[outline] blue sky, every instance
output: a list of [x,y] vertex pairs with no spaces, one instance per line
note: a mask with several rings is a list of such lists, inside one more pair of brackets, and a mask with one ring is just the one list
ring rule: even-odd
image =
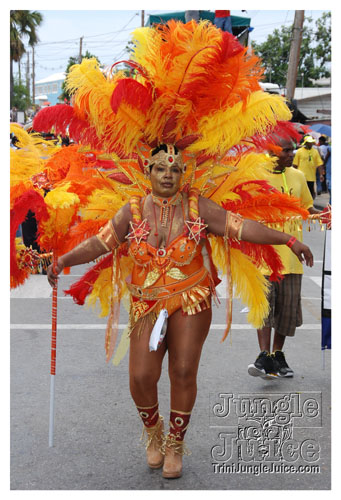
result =
[[[109,65],[116,61],[128,57],[125,48],[133,30],[141,25],[141,2],[124,2],[130,10],[108,10],[115,3],[99,1],[95,3],[100,7],[94,11],[94,1],[91,5],[87,2],[73,2],[72,5],[75,10],[68,10],[63,6],[68,2],[59,2],[60,10],[47,10],[39,6],[40,2],[31,6],[30,10],[38,10],[43,14],[44,20],[38,31],[40,42],[35,50],[35,70],[36,82],[54,73],[63,72],[66,68],[69,57],[79,55],[80,38],[83,37],[82,48],[83,55],[87,50],[98,57],[103,64]],[[245,4],[247,12],[243,13],[239,10],[231,10],[231,14],[243,16],[251,18],[251,25],[254,29],[249,38],[259,43],[265,41],[268,35],[283,25],[290,26],[294,18],[294,10],[267,10],[265,4],[273,7],[274,2],[257,2],[257,6],[263,7],[259,10],[249,10]],[[149,14],[183,10],[178,2],[172,2],[174,9],[169,10],[151,9],[145,8],[145,23]],[[323,10],[306,10],[305,15],[316,19],[322,15]],[[222,8],[227,7],[218,1],[214,8]],[[207,5],[199,5],[200,9],[210,10]],[[314,8],[315,2],[306,2],[304,3]],[[22,71],[25,71],[26,58],[24,57]],[[80,5],[89,10],[80,10]],[[317,6],[321,6],[321,2],[316,2]],[[142,7],[148,7],[148,3]]]

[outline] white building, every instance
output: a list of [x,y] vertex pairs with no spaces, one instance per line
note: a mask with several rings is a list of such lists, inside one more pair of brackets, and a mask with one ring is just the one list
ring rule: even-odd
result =
[[35,83],[35,103],[41,106],[48,105],[54,105],[58,103],[58,98],[62,92],[62,84],[65,79],[65,73],[55,73],[45,78],[40,80]]

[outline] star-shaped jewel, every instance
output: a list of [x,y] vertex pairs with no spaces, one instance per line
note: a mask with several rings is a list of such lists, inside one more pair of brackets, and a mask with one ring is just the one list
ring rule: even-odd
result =
[[42,172],[32,176],[31,179],[33,183],[33,186],[39,189],[44,188],[42,189],[51,190],[53,187],[47,177],[46,172]]
[[185,223],[187,227],[189,232],[188,236],[190,240],[194,240],[197,244],[199,243],[201,238],[205,236],[202,234],[204,231],[208,226],[199,216],[195,221],[190,221],[186,220]]
[[146,240],[148,236],[150,231],[150,227],[146,218],[143,221],[138,224],[131,221],[130,220],[130,225],[132,230],[127,234],[126,239],[131,240],[135,240],[137,244],[140,244],[141,240]]

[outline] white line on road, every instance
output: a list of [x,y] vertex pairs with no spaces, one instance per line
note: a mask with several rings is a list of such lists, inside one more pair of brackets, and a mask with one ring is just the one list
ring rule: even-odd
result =
[[[60,330],[101,330],[106,329],[107,325],[105,324],[59,324],[57,328]],[[51,330],[51,324],[11,324],[10,326],[11,330]],[[232,324],[231,329],[233,330],[254,329],[253,325],[247,324]],[[321,324],[305,324],[298,328],[306,330],[316,330],[321,329]],[[224,324],[212,324],[210,329],[217,330],[224,330],[227,326]],[[119,331],[125,329],[127,325],[125,324],[118,324]]]
[[322,286],[322,277],[320,276],[309,276],[310,279],[316,284],[320,287]]

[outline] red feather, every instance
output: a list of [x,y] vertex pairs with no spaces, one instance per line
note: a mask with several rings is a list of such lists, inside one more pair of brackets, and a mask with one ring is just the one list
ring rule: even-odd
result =
[[[252,195],[246,191],[242,189],[242,184],[235,187],[233,191],[238,193],[240,200],[225,200],[222,204],[223,208],[230,211],[239,213],[245,217],[256,220],[262,220],[269,223],[285,221],[286,218],[295,215],[300,216],[304,219],[309,215],[308,211],[302,207],[300,199],[281,193],[270,186],[268,187],[266,181],[249,181],[245,184],[253,183],[256,189],[254,190]],[[260,187],[257,194],[257,185],[261,186]]]
[[98,233],[102,226],[103,226],[107,223],[107,219],[97,219],[95,220],[87,220],[81,221],[77,224],[71,227],[66,237],[63,247],[63,254],[71,250],[76,246],[85,240]]
[[298,144],[301,140],[301,135],[298,131],[297,127],[294,123],[287,121],[279,121],[275,127],[270,134],[266,135],[261,135],[255,134],[250,140],[256,147],[258,151],[267,150],[273,150],[272,143],[280,147],[280,140],[292,141]]
[[263,245],[246,242],[245,241],[235,242],[234,240],[230,240],[231,247],[241,250],[243,254],[247,255],[253,262],[257,267],[267,267],[271,270],[270,281],[279,281],[282,277],[281,273],[283,272],[284,268],[280,257],[277,251],[270,245]]
[[74,110],[72,106],[64,104],[57,105],[48,107],[41,109],[33,119],[33,129],[38,132],[50,132],[54,127],[56,135],[66,135],[66,130],[70,122],[74,116]]
[[213,158],[213,156],[211,155],[203,154],[199,154],[197,158],[196,159],[196,166],[198,166],[203,163]]
[[152,90],[149,84],[147,87],[142,84],[131,78],[127,78],[119,81],[112,94],[110,102],[112,109],[116,114],[122,101],[124,101],[133,107],[140,109],[144,113],[146,113],[151,105],[153,100],[152,95]]
[[11,287],[12,288],[24,282],[30,273],[26,270],[22,270],[18,266],[16,255],[16,248],[15,243],[16,233],[20,224],[25,221],[26,216],[29,210],[33,211],[39,227],[40,222],[48,218],[48,212],[43,197],[31,188],[16,200],[12,209],[10,212],[10,265]]
[[97,159],[96,162],[96,166],[105,169],[111,169],[116,168],[115,162],[111,160],[105,160]]
[[141,74],[144,78],[149,79],[146,70],[139,64],[131,60],[122,60],[116,62],[111,66],[111,70],[117,65],[121,63],[124,63],[136,70]]
[[166,139],[169,135],[174,129],[177,123],[178,112],[177,111],[173,111],[168,117],[163,129],[162,134],[162,140],[166,142]]
[[122,172],[113,172],[106,177],[109,178],[117,182],[119,182],[126,185],[130,185],[134,183]]
[[89,122],[78,114],[73,106],[61,104],[41,109],[35,117],[33,123],[33,129],[39,132],[50,132],[53,128],[57,135],[69,135],[70,139],[78,143],[82,143],[90,145],[92,148],[103,149],[103,142],[98,139],[95,127],[91,126]]
[[193,134],[184,137],[176,142],[175,145],[179,150],[183,150],[184,149],[190,145],[198,139],[199,135],[193,135]]
[[73,284],[71,286],[68,290],[64,290],[64,295],[71,295],[74,301],[79,305],[83,305],[87,296],[91,293],[94,284],[101,270],[105,269],[112,265],[113,256],[111,252],[92,267],[92,268],[83,275],[83,277]]

